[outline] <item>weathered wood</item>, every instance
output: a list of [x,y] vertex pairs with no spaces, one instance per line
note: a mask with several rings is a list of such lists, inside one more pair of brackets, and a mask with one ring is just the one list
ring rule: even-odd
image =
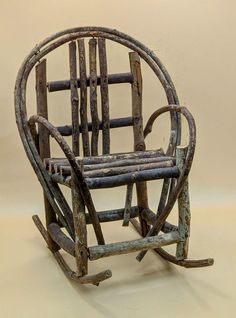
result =
[[[98,286],[100,282],[104,281],[112,276],[112,272],[110,270],[106,270],[92,275],[85,275],[81,277],[78,277],[78,276],[75,272],[71,270],[69,266],[61,255],[59,251],[53,252],[52,250],[52,253],[64,273],[68,278],[78,282],[82,284],[92,284]],[[37,215],[35,215],[32,217],[35,224],[46,242],[48,244],[49,240],[49,236],[41,221]]]
[[[176,265],[181,266],[187,268],[195,268],[202,267],[211,266],[214,264],[214,260],[211,258],[195,260],[177,260],[176,257],[170,254],[160,247],[158,248],[153,249],[153,251],[160,255],[162,258]],[[139,222],[135,219],[131,219],[130,221],[132,224],[137,233],[141,236],[142,236],[141,229]]]
[[79,148],[79,133],[80,135],[79,126],[79,109],[78,111],[79,100],[77,82],[77,69],[76,62],[77,64],[76,53],[76,43],[77,42],[73,41],[69,44],[69,56],[70,76],[70,80],[71,102],[71,106],[72,128],[72,149],[75,155],[75,156],[79,156],[80,151]]
[[[179,175],[179,171],[177,167],[169,167],[167,168],[162,168],[146,170],[142,171],[138,171],[131,173],[126,173],[121,175],[115,176],[111,176],[99,178],[86,178],[86,182],[89,188],[91,189],[102,188],[115,187],[132,183],[143,181],[154,180],[161,179],[165,177],[171,177],[177,178]],[[140,207],[140,205],[138,201],[138,206]],[[142,208],[146,208],[142,206],[141,206]]]
[[97,106],[97,69],[96,52],[97,40],[93,38],[89,40],[89,57],[90,79],[90,107],[92,123],[92,127],[91,148],[91,155],[94,156],[98,155],[98,144],[99,126],[99,122]]
[[[102,156],[85,157],[83,158],[81,157],[77,159],[79,160],[83,159],[83,164],[85,165],[89,165],[101,163],[107,163],[115,160],[136,159],[141,158],[139,159],[148,158],[153,158],[160,157],[164,158],[164,154],[162,148],[157,150],[140,151],[134,152],[118,153]],[[50,163],[52,165],[56,163],[60,163],[63,165],[67,164],[70,162],[65,158],[47,158],[43,161],[45,165],[47,168]],[[170,157],[168,158],[172,158],[174,157]],[[172,159],[167,159],[170,160]]]
[[[155,223],[156,215],[154,212],[149,209],[143,209],[141,213],[142,218],[146,220],[148,224],[153,225]],[[178,231],[178,227],[166,221],[161,230],[162,232],[166,233],[174,231]]]
[[[122,208],[120,209],[109,210],[105,211],[97,212],[98,218],[100,222],[105,222],[118,221],[123,219],[124,215],[124,208]],[[132,206],[134,207],[130,207],[130,219],[137,217],[139,214],[139,208],[136,206]],[[86,222],[87,224],[91,224],[91,219],[88,213],[86,213]]]
[[134,150],[137,151],[141,151],[145,150],[144,136],[143,131],[142,105],[142,77],[141,72],[140,59],[138,53],[134,52],[130,52],[129,55],[131,72],[133,76],[133,82],[131,86],[132,94],[132,114],[134,122],[133,126],[134,138]]
[[[189,130],[189,144],[185,162],[174,189],[170,193],[169,197],[164,209],[160,215],[158,214],[152,228],[148,232],[147,236],[157,235],[159,231],[160,231],[172,209],[177,199],[188,176],[192,163],[194,155],[196,143],[196,128],[194,119],[189,111],[185,107],[173,105],[168,105],[170,106],[163,107],[160,112],[163,113],[172,110],[179,112],[184,115],[187,121]],[[136,258],[140,262],[146,254],[147,251],[141,251]]]
[[73,271],[71,269],[62,256],[59,252],[58,250],[57,252],[53,253],[53,255],[64,273],[67,277],[68,278],[81,284],[92,284],[96,286],[98,286],[100,283],[101,282],[107,279],[112,277],[112,272],[109,270],[105,270],[101,272],[95,274],[89,275],[85,275],[80,277]]
[[[84,172],[88,171],[92,171],[94,170],[111,168],[129,166],[135,165],[135,166],[151,164],[155,163],[159,163],[161,165],[166,163],[167,161],[167,165],[172,166],[175,164],[175,158],[173,157],[158,157],[154,158],[148,158],[121,160],[112,161],[112,162],[94,164],[90,165],[85,165],[84,168]],[[71,167],[68,165],[61,165],[60,163],[57,163],[53,164],[49,164],[49,171],[52,172],[58,172],[63,175],[66,176],[71,175]]]
[[[112,187],[116,187],[132,183],[144,181],[155,180],[165,178],[175,178],[179,177],[179,169],[176,167],[168,167],[166,168],[161,168],[139,171],[132,172],[130,173],[126,173],[119,175],[94,178],[90,178],[85,176],[85,181],[89,189],[107,188]],[[71,176],[64,177],[58,173],[50,175],[53,181],[64,185],[71,188]],[[141,213],[142,208],[139,212]]]
[[[46,59],[43,59],[36,67],[36,88],[37,110],[37,114],[47,119],[48,119],[47,93],[47,89],[46,84],[47,81],[46,76]],[[50,157],[50,147],[49,134],[47,130],[43,125],[38,125],[38,148],[41,160],[42,159]],[[45,210],[46,228],[52,222],[56,222],[56,216],[55,212],[52,207],[47,198],[45,191],[43,193]],[[49,248],[54,251],[59,249],[58,245],[49,237]]]
[[58,132],[56,128],[44,118],[36,115],[30,117],[28,122],[30,126],[36,123],[42,124],[47,128],[51,135],[57,142],[61,149],[64,153],[67,159],[70,163],[72,168],[73,168],[76,181],[77,185],[80,190],[82,197],[87,208],[90,214],[91,220],[92,220],[94,229],[98,243],[99,244],[105,244],[104,238],[98,218],[96,212],[91,196],[88,186],[85,181],[83,174],[79,166],[73,153],[68,145],[63,138]]
[[[181,242],[178,243],[176,249],[176,259],[178,260],[182,260],[187,258],[188,254],[188,250],[190,231],[190,221],[191,217],[190,210],[189,193],[188,184],[188,179],[186,179],[183,186],[178,198],[178,209],[179,213],[178,224],[178,228],[181,239]],[[176,150],[177,165],[181,173],[182,169],[183,171],[185,159],[187,151],[187,147],[184,147],[178,146]]]
[[[35,225],[36,226],[43,237],[48,246],[48,248],[52,240],[51,239],[49,236],[47,231],[43,225],[39,217],[37,216],[39,215],[34,215],[33,214],[32,219]],[[52,251],[51,248],[50,250]]]
[[57,223],[51,223],[48,227],[48,232],[50,236],[60,247],[61,248],[68,253],[73,256],[75,256],[75,244],[69,237],[64,234],[60,227]]
[[78,128],[80,129],[82,134],[83,148],[83,152],[84,156],[90,156],[89,139],[88,128],[87,107],[87,84],[86,65],[85,52],[84,39],[80,39],[76,42],[78,43],[79,59],[80,81],[79,85],[77,81],[77,86],[78,84],[80,88],[80,110],[81,126]]
[[116,255],[124,254],[137,251],[148,249],[158,248],[159,247],[164,246],[178,242],[180,239],[178,232],[169,232],[171,233],[166,233],[158,236],[154,236],[130,241],[126,241],[117,243],[112,243],[110,244],[93,246],[88,248],[89,252],[89,259],[94,260],[105,257]]
[[100,68],[100,87],[101,95],[102,117],[102,138],[103,154],[109,154],[110,152],[110,128],[109,109],[109,105],[108,84],[107,62],[106,52],[105,38],[99,38],[98,41],[99,56]]
[[112,273],[110,270],[106,270],[92,275],[87,275],[80,277],[78,277],[76,273],[73,271],[72,271],[59,252],[55,252],[53,255],[64,273],[68,278],[78,282],[81,284],[92,284],[98,286],[100,282],[101,282],[111,277],[112,277]]
[[212,266],[214,263],[214,259],[210,258],[205,259],[191,260],[190,259],[186,260],[177,260],[176,257],[175,257],[167,252],[163,249],[162,248],[158,248],[153,250],[163,258],[168,261],[175,264],[176,265],[181,266],[187,268],[195,268]]
[[[124,118],[110,119],[109,126],[111,129],[116,128],[124,127],[133,126],[133,118],[131,117],[126,117]],[[63,135],[61,136],[70,136],[72,133],[72,126],[70,125],[64,125],[66,126],[61,126],[57,127],[58,131]],[[90,121],[88,124],[88,131],[92,131],[92,124]],[[100,120],[99,122],[99,130],[102,130],[103,126],[102,122]],[[81,124],[79,127],[80,132],[83,133],[83,129]],[[87,154],[86,156],[88,156]]]
[[141,171],[153,169],[169,167],[173,166],[173,162],[171,161],[166,161],[162,162],[158,162],[145,164],[139,165],[141,164],[127,166],[117,167],[113,167],[109,168],[92,170],[88,171],[84,170],[84,176],[87,177],[92,178],[110,176],[121,175],[127,173]]
[[[54,210],[58,215],[65,214],[64,207],[65,209],[64,198],[57,188],[40,160],[39,156],[30,132],[30,128],[27,122],[28,121],[26,107],[26,88],[28,78],[33,67],[52,51],[64,44],[82,37],[103,37],[121,44],[130,49],[137,52],[147,63],[158,77],[166,92],[168,103],[178,104],[178,98],[174,86],[168,73],[158,58],[154,53],[141,43],[133,38],[118,31],[106,28],[94,27],[82,27],[66,30],[58,33],[51,36],[39,43],[29,54],[24,61],[18,73],[15,91],[15,102],[17,123],[19,128],[20,135],[28,157],[46,194],[48,199]],[[55,252],[54,256],[64,271],[69,277],[80,281],[74,272],[72,272],[61,256],[59,252]],[[165,217],[169,212],[168,210],[172,204],[180,187],[180,182],[179,181],[171,193],[168,195],[163,213]],[[179,145],[180,134],[173,132],[171,135],[170,146],[167,148],[175,153],[175,141]],[[171,116],[176,118],[177,128],[172,120],[171,130],[175,131],[180,130],[180,125],[178,122],[179,113],[173,108],[171,110]],[[80,176],[80,172],[76,165],[76,161],[69,158],[72,166],[78,176],[78,181],[83,180]],[[183,175],[188,174],[191,164],[186,166]],[[85,201],[91,203],[88,197],[84,194]],[[159,231],[155,223],[154,225],[155,231]],[[86,189],[83,184],[81,187],[82,190]],[[192,159],[190,154],[188,159]],[[66,220],[62,219],[62,224]],[[96,210],[92,208],[93,213]],[[182,176],[178,178],[180,181]],[[161,251],[160,247],[157,251]],[[186,261],[179,261],[182,263]]]
[[[113,84],[128,83],[132,83],[133,81],[133,77],[131,73],[119,73],[115,74],[109,74],[108,77],[108,84]],[[48,91],[51,92],[59,91],[64,90],[69,90],[70,88],[70,81],[68,80],[63,80],[59,81],[55,81],[49,82],[47,83]],[[86,85],[89,86],[90,86],[90,77],[86,77]],[[77,79],[77,85],[80,89],[81,85],[81,78],[79,79]],[[97,84],[98,86],[101,84],[101,80],[99,75],[97,78]],[[83,41],[83,39],[79,40],[79,41]]]
[[77,186],[76,177],[72,171],[72,191],[71,189],[72,197],[73,215],[75,231],[75,255],[77,267],[77,275],[82,276],[86,275],[88,271],[88,267],[87,244],[87,230],[86,225],[85,208],[82,196],[81,195],[79,187]]
[[[143,130],[142,105],[142,78],[140,60],[139,56],[137,52],[130,52],[129,55],[131,72],[133,76],[133,83],[131,84],[132,96],[132,114],[134,122],[133,126],[134,140],[134,151],[145,151],[144,135]],[[146,183],[136,183],[136,188],[138,205],[140,208],[140,213],[144,208],[148,208],[148,202],[147,187]],[[147,234],[150,228],[146,221],[140,216],[139,221],[140,219],[141,227],[143,232],[143,236]]]
[[133,187],[133,183],[132,183],[127,186],[126,195],[125,205],[123,221],[123,226],[128,226],[129,224],[130,217],[131,211],[132,199]]

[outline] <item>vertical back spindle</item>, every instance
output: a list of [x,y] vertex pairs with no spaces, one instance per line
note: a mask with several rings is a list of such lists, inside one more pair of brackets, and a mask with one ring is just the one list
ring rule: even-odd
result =
[[103,38],[99,38],[98,41],[99,56],[100,66],[100,87],[101,95],[102,117],[102,134],[103,140],[102,145],[103,143],[103,154],[109,154],[110,152],[110,131],[109,110],[109,105],[108,84],[107,63],[106,50],[105,39]]
[[[48,119],[47,95],[47,90],[46,67],[46,59],[43,59],[36,67],[36,92],[37,110],[37,114],[47,119]],[[43,126],[39,124],[38,129],[39,141],[38,139],[39,152],[41,159],[48,158],[50,157],[50,147],[49,134],[47,129]],[[45,214],[46,222],[46,228],[51,223],[56,221],[56,215],[46,196],[45,192],[44,195]],[[49,237],[48,244],[49,242],[49,248],[53,251],[59,250],[59,246]]]
[[76,43],[77,42],[73,41],[69,43],[69,55],[70,77],[70,82],[71,100],[71,104],[72,126],[72,149],[75,155],[75,156],[79,156],[79,118],[78,109],[79,101],[78,92],[77,77],[76,56]]
[[[131,72],[133,76],[133,82],[131,86],[132,90],[132,110],[133,122],[134,144],[134,151],[145,151],[144,135],[143,130],[142,105],[142,78],[140,62],[140,58],[137,52],[130,52],[129,55]],[[148,208],[148,204],[147,187],[146,182],[137,182],[136,184],[138,207],[139,205],[140,214],[143,209]],[[141,225],[142,235],[145,236],[148,232],[149,226],[145,220],[140,215],[139,219]]]
[[88,125],[87,110],[87,78],[86,67],[85,50],[84,39],[80,39],[78,40],[79,60],[80,82],[80,112],[81,128],[83,147],[83,152],[84,156],[90,156],[89,141]]
[[94,156],[98,155],[98,146],[99,126],[99,122],[97,106],[97,73],[96,58],[96,54],[97,40],[93,38],[89,40],[89,55],[90,77],[90,107],[92,123],[92,127],[91,148],[91,155]]

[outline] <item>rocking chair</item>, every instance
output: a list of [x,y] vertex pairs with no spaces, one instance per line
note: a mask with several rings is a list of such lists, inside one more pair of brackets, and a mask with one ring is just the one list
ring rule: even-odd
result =
[[[190,229],[190,214],[188,184],[188,176],[194,155],[196,134],[194,119],[186,107],[180,106],[174,86],[169,75],[157,56],[140,42],[127,35],[112,29],[100,27],[80,27],[59,32],[47,38],[36,46],[25,59],[18,73],[15,89],[15,106],[18,129],[27,155],[43,188],[45,207],[46,229],[37,215],[33,215],[33,220],[61,268],[68,277],[82,284],[91,283],[95,285],[112,276],[111,271],[107,270],[88,276],[88,260],[92,261],[104,257],[132,252],[139,252],[136,259],[140,262],[148,250],[152,250],[168,261],[180,266],[189,267],[211,266],[214,259],[187,260],[188,244]],[[160,81],[165,91],[168,105],[157,110],[151,115],[144,129],[142,114],[142,79],[140,58],[147,63]],[[47,93],[70,89],[72,125],[56,127],[48,120]],[[128,117],[111,119],[109,112],[109,97],[108,86],[125,82],[131,86],[132,98],[132,115]],[[54,50],[69,42],[69,61],[70,75],[68,80],[47,82],[46,61],[45,56]],[[125,206],[118,209],[97,212],[89,189],[127,186]],[[170,112],[171,128],[169,144],[166,153],[161,149],[146,150],[145,139],[152,130],[153,124],[160,115],[166,112]],[[106,41],[114,41],[132,50],[129,54],[130,69],[129,73],[108,74],[106,50]],[[123,227],[132,224],[143,238],[115,243],[106,243],[100,223],[123,219]],[[114,128],[133,126],[134,145],[132,152],[110,153],[110,130]],[[28,77],[34,67],[36,75],[36,90],[37,114],[27,118],[26,103],[26,86]],[[147,180],[163,179],[159,204],[155,213],[151,211],[148,204]],[[181,115],[186,118],[189,130],[189,142],[187,147],[181,147]],[[64,153],[64,158],[52,157],[50,151],[50,137],[54,138]],[[97,242],[97,246],[87,246],[87,224],[93,224]],[[60,253],[60,248],[75,257],[77,271],[72,271]],[[166,221],[177,200],[178,202],[179,225],[173,225]],[[71,188],[72,200],[72,211],[59,186],[64,185]],[[162,247],[177,243],[176,256],[166,252]],[[87,77],[85,46],[89,37],[89,73]],[[134,183],[137,191],[137,205],[132,207],[132,197]],[[102,154],[98,154],[98,140],[100,129],[102,133]],[[97,86],[100,86],[101,100],[101,110],[98,109]],[[70,149],[63,136],[72,136],[72,150]],[[88,121],[88,105],[90,106],[91,122]],[[97,54],[100,67],[98,76],[97,71]]]

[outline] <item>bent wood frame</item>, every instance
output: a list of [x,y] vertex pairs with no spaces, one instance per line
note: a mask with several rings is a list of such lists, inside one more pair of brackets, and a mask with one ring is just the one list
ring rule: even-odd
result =
[[[189,207],[184,198],[188,197],[187,178],[193,158],[195,145],[195,126],[193,118],[186,108],[178,106],[179,103],[175,88],[167,71],[156,55],[140,42],[127,35],[116,30],[100,27],[81,27],[66,30],[55,34],[47,38],[36,46],[25,59],[18,73],[15,88],[15,103],[16,119],[19,131],[26,153],[37,176],[44,190],[47,220],[47,229],[45,229],[37,216],[33,216],[33,220],[41,233],[58,263],[68,277],[82,283],[91,283],[97,285],[104,280],[111,277],[111,271],[107,270],[94,275],[87,275],[87,260],[134,251],[141,251],[136,259],[141,260],[145,254],[146,249],[153,249],[167,260],[181,266],[191,267],[212,265],[213,260],[186,261],[189,224],[182,225],[183,218],[189,213]],[[87,37],[108,39],[121,44],[136,52],[152,69],[160,81],[165,91],[169,105],[160,109],[151,116],[144,130],[144,138],[150,133],[154,122],[159,115],[165,112],[170,112],[171,124],[171,131],[167,155],[174,156],[181,139],[181,133],[180,112],[188,119],[190,134],[190,140],[186,155],[185,150],[179,150],[178,166],[181,172],[177,179],[164,178],[160,201],[157,213],[153,217],[153,212],[149,210],[147,202],[139,197],[139,208],[129,207],[130,198],[127,192],[127,205],[124,210],[109,211],[105,213],[107,220],[120,219],[126,210],[125,225],[130,220],[135,227],[145,238],[137,242],[122,242],[119,247],[105,245],[100,223],[102,219],[96,211],[92,199],[91,195],[80,166],[76,160],[75,155],[71,150],[58,130],[44,116],[34,115],[28,121],[26,107],[26,87],[29,74],[37,62],[41,61],[49,52],[66,43],[81,39]],[[89,221],[93,226],[99,246],[88,248],[85,241],[81,243],[76,224],[81,216],[75,215],[75,211],[79,212],[82,206],[73,206],[73,213],[58,186],[53,180],[46,169],[39,151],[35,123],[39,124],[40,129],[44,131],[46,139],[48,133],[56,140],[63,151],[71,167],[73,184],[72,190],[75,202],[82,203],[87,207],[88,215],[83,212],[85,222]],[[181,226],[176,228],[165,220],[179,197],[180,222]],[[66,263],[59,252],[60,247],[76,257],[77,266],[77,272],[72,271]],[[160,247],[177,242],[177,257],[168,254]],[[75,70],[72,70],[70,83],[78,87]],[[65,236],[60,229],[60,225],[66,229],[70,237]],[[71,44],[71,63],[73,63],[73,44]],[[139,216],[140,225],[130,216],[135,217]],[[137,188],[145,189],[145,183],[141,183]],[[79,85],[87,85],[87,77],[84,76],[84,82]],[[75,106],[76,96],[72,97],[72,101]],[[98,79],[93,71],[95,83]],[[160,230],[165,233],[157,236]],[[59,83],[61,84],[67,87],[68,83]],[[110,152],[105,146],[105,153]],[[77,122],[77,133],[80,128]],[[80,47],[82,54],[84,48]],[[98,130],[100,124],[97,120]],[[77,144],[74,148],[78,151]],[[130,186],[127,191],[132,191]],[[109,121],[109,117],[103,120]],[[68,129],[73,131],[73,127]]]

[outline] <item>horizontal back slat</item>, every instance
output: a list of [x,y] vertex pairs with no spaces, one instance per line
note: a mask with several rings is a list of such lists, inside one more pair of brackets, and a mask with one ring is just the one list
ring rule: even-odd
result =
[[[114,74],[109,74],[108,77],[108,84],[115,84],[128,83],[132,83],[133,81],[133,75],[130,73],[118,73]],[[64,90],[69,90],[70,88],[70,81],[68,80],[60,80],[58,81],[52,81],[47,83],[48,91],[50,92],[54,92]],[[101,81],[100,76],[97,76],[97,85],[98,87],[101,83]],[[77,85],[79,89],[81,86],[81,80],[79,79],[77,79]],[[89,86],[90,86],[90,77],[87,77],[86,85]]]
[[[123,118],[112,119],[108,122],[110,122],[110,127],[111,129],[116,128],[126,127],[129,126],[133,126],[133,117],[125,117]],[[72,125],[67,125],[63,126],[58,126],[57,128],[62,135],[65,136],[70,136],[72,133]],[[92,124],[90,121],[88,124],[88,131],[92,131]],[[99,121],[99,128],[101,131],[103,126],[101,121]],[[81,125],[79,126],[80,132],[82,132],[82,128]]]

